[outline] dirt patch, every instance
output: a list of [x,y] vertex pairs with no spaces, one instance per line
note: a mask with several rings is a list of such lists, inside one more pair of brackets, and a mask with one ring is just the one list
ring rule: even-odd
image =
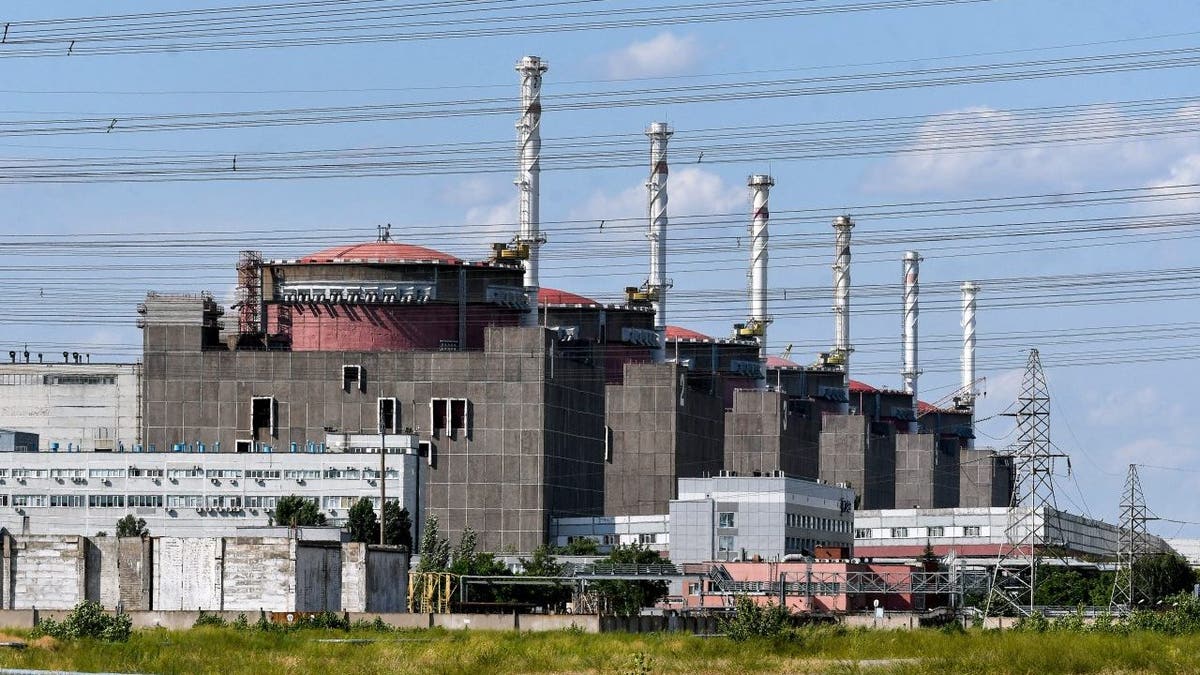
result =
[[60,645],[60,641],[50,636],[42,636],[28,643],[30,647],[52,651],[57,650]]

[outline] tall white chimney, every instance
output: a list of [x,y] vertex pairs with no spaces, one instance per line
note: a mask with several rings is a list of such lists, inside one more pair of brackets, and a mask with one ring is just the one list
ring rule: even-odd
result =
[[526,56],[517,63],[515,68],[521,75],[521,101],[522,115],[516,126],[518,133],[519,175],[515,182],[519,189],[519,220],[520,230],[517,243],[528,246],[528,257],[525,262],[523,285],[529,307],[528,311],[522,318],[521,325],[536,326],[538,322],[539,262],[539,249],[544,240],[540,232],[540,158],[541,144],[540,129],[542,76],[548,69],[548,63],[536,56]]
[[668,173],[667,152],[668,140],[674,133],[664,121],[650,124],[645,133],[651,139],[651,177],[647,184],[649,195],[649,216],[650,266],[647,286],[655,316],[654,328],[658,336],[658,346],[653,353],[653,360],[657,363],[665,362],[666,346],[666,307],[667,291],[670,284],[666,275],[667,228],[668,221],[667,212],[668,199],[667,186]]
[[834,356],[842,361],[847,386],[850,378],[849,362],[852,349],[850,345],[850,295],[851,233],[854,223],[848,215],[835,217],[833,224],[835,231],[835,263],[833,267],[834,285],[834,305],[835,329]]
[[902,336],[903,348],[903,386],[905,393],[912,395],[914,411],[917,407],[919,367],[918,358],[919,279],[919,264],[921,259],[917,251],[907,251],[903,258],[903,273],[904,279]]
[[[961,283],[962,307],[961,326],[963,330],[962,339],[961,372],[961,392],[959,400],[969,406],[972,419],[972,429],[974,422],[975,400],[978,394],[975,384],[976,378],[975,356],[976,340],[976,298],[980,288],[978,284],[970,281]],[[973,447],[973,439],[968,439],[968,447]]]
[[[752,198],[752,220],[750,229],[751,251],[750,282],[750,319],[749,326],[757,333],[756,337],[759,345],[759,357],[764,366],[767,358],[767,326],[771,321],[768,312],[769,213],[769,190],[775,183],[770,175],[755,174],[750,176],[748,180]],[[766,382],[764,378],[759,383],[760,388],[765,388]]]

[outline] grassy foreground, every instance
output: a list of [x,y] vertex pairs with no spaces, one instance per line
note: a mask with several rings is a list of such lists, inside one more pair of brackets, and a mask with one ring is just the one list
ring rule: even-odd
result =
[[[689,675],[743,673],[1200,673],[1200,636],[1173,637],[1148,633],[1121,635],[995,632],[885,631],[818,629],[800,631],[794,640],[736,643],[724,638],[704,638],[665,634],[637,635],[613,634],[589,635],[566,631],[546,633],[407,631],[385,633],[308,630],[284,633],[215,628],[199,628],[186,631],[137,630],[127,643],[103,643],[86,640],[62,642],[43,637],[22,651],[6,650],[0,654],[0,667],[150,673],[615,673],[619,674],[684,673]],[[360,639],[372,642],[360,644],[319,642],[323,639]]]

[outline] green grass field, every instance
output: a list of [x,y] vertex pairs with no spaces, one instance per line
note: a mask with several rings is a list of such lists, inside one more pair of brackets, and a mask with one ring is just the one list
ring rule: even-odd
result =
[[[1172,637],[1146,633],[1114,635],[1051,632],[1043,634],[973,631],[957,634],[932,630],[884,631],[816,629],[798,631],[796,639],[737,643],[724,639],[661,634],[649,635],[459,631],[352,632],[307,630],[284,633],[237,630],[230,628],[203,628],[184,631],[138,630],[129,642],[112,644],[89,641],[57,642],[44,638],[23,651],[9,650],[0,653],[1,667],[149,673],[635,673],[737,674],[752,673],[1200,673],[1200,636]],[[365,644],[329,643],[322,639],[363,639]]]

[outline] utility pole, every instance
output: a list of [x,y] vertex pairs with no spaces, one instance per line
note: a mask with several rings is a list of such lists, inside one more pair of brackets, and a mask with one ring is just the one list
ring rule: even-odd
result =
[[1011,450],[1015,475],[1006,531],[1008,542],[1007,548],[1002,547],[997,558],[984,616],[992,615],[993,605],[1008,606],[1024,616],[1032,613],[1042,555],[1046,547],[1065,543],[1064,531],[1060,524],[1054,491],[1053,475],[1055,459],[1062,458],[1069,460],[1065,454],[1054,452],[1049,437],[1050,398],[1038,351],[1031,348],[1016,412],[1018,440]]

